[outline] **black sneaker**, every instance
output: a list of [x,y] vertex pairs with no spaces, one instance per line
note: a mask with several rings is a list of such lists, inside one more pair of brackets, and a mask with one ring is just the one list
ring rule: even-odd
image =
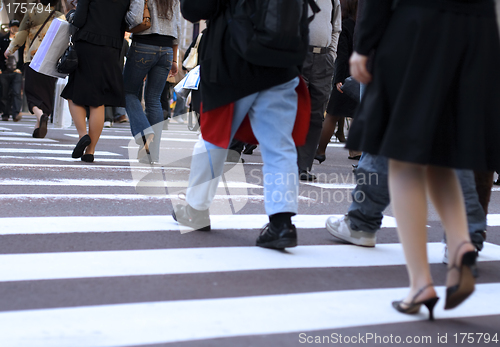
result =
[[200,211],[193,208],[189,205],[183,205],[179,204],[174,207],[174,211],[172,213],[173,218],[180,224],[193,228],[194,230],[205,231],[209,231],[211,230],[209,214],[209,210]]
[[269,223],[262,229],[261,233],[257,239],[256,245],[260,247],[276,249],[282,249],[297,246],[297,234],[295,225],[292,224],[291,227],[285,224],[283,224],[281,228],[277,229],[271,224]]

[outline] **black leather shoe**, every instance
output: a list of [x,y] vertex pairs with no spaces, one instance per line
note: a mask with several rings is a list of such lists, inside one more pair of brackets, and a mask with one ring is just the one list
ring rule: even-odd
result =
[[315,181],[317,179],[315,175],[307,171],[301,171],[299,174],[299,179],[303,181]]
[[180,224],[187,226],[199,231],[210,231],[211,229],[209,213],[208,209],[203,211],[197,210],[193,208],[189,205],[183,205],[179,204],[174,207],[174,211],[172,213],[173,218]]
[[49,118],[49,116],[45,114],[42,114],[40,121],[39,132],[39,137],[44,139],[47,133],[47,126]]
[[318,155],[315,155],[314,159],[318,161],[320,165],[323,161],[327,160],[326,159],[326,155],[322,155],[316,154]]
[[40,138],[39,131],[40,129],[39,128],[35,128],[32,135],[33,138]]
[[87,134],[80,139],[74,149],[72,154],[72,158],[78,158],[82,157],[83,154],[86,147],[91,144],[91,139],[89,135]]
[[87,162],[94,162],[94,155],[92,154],[84,154],[81,158],[82,161]]
[[252,144],[245,146],[245,149],[243,150],[243,154],[248,155],[254,154],[253,153],[253,152],[257,147],[257,145],[253,144]]
[[288,248],[297,246],[297,235],[296,228],[292,223],[291,227],[284,223],[281,228],[277,228],[269,223],[262,230],[259,236],[256,241],[256,245],[263,248],[280,249]]

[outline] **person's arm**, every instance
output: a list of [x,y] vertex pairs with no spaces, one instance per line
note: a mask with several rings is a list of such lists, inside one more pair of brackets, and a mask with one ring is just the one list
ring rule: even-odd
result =
[[76,11],[73,18],[73,22],[72,24],[78,28],[81,28],[86,23],[89,5],[89,0],[79,0],[76,9]]
[[178,61],[177,63],[178,56],[177,58],[178,50],[178,45],[174,45],[173,48],[173,60],[171,69],[169,74],[172,76],[175,76],[178,72]]
[[184,18],[189,21],[193,23],[199,22],[200,20],[207,19],[211,19],[218,11],[219,7],[224,0],[181,0],[181,12]]
[[355,51],[361,55],[368,56],[372,50],[377,47],[386,29],[388,23],[392,14],[392,6],[393,0],[364,0],[364,3],[357,19],[357,29],[355,47]]
[[349,42],[349,33],[346,29],[346,25],[343,25],[339,40],[338,48],[337,50],[338,54],[337,58],[335,62],[335,68],[334,83],[339,91],[346,78],[350,76],[348,69],[348,62],[350,57]]
[[332,27],[332,35],[331,42],[329,47],[329,51],[335,61],[337,58],[338,52],[337,54],[337,49],[342,29],[341,6],[339,0],[335,0],[334,5],[332,17],[333,18]]
[[391,16],[393,0],[363,0],[363,5],[361,10],[358,15],[355,47],[354,52],[350,59],[350,67],[351,75],[358,81],[364,84],[370,83],[372,79],[372,75],[367,68],[368,57],[371,51],[377,47],[385,31]]
[[28,11],[24,16],[23,19],[20,24],[18,33],[16,35],[5,52],[3,56],[7,57],[12,54],[20,48],[25,44],[28,37],[29,32],[30,28],[28,24],[32,22],[29,19],[30,16]]

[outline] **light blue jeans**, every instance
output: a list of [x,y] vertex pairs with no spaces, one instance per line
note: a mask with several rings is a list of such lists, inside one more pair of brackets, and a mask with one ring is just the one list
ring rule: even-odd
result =
[[[161,134],[163,127],[163,112],[160,99],[170,70],[172,65],[173,55],[173,49],[170,47],[165,47],[142,44],[133,42],[127,55],[127,59],[123,74],[124,78],[124,85],[126,104],[126,110],[129,118],[132,134],[139,145],[142,141],[141,137],[154,133],[154,140],[150,147],[152,161],[158,161],[159,157],[159,150],[161,139]],[[147,76],[144,95],[146,111],[144,113],[141,103],[143,80]]]
[[[259,143],[263,161],[263,178],[266,214],[271,215],[284,212],[298,213],[298,172],[296,147],[292,136],[297,110],[297,95],[295,90],[300,79],[296,78],[288,82],[248,96],[235,102],[233,121],[231,131],[231,140],[247,114],[248,114],[252,129]],[[194,208],[198,210],[204,210],[208,209],[215,195],[223,171],[228,149],[219,147],[204,140],[200,139],[194,148],[186,200]]]

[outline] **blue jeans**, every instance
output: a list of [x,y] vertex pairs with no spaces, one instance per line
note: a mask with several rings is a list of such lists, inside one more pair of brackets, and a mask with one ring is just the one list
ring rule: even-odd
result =
[[[160,99],[170,70],[172,65],[173,55],[173,49],[170,47],[164,47],[142,44],[133,42],[127,54],[127,61],[124,70],[124,85],[126,104],[126,110],[129,118],[132,134],[139,145],[142,141],[142,137],[150,134],[154,134],[154,140],[150,147],[152,161],[158,161],[161,138],[163,115]],[[146,109],[144,113],[141,103],[143,80],[147,76],[144,94]]]
[[[298,213],[298,172],[296,148],[292,136],[297,110],[297,95],[295,89],[300,81],[296,78],[288,82],[248,96],[235,102],[231,136],[231,140],[247,114],[251,124],[253,132],[259,142],[263,161],[264,193],[266,214],[271,215],[283,212]],[[208,209],[216,193],[217,187],[223,171],[228,149],[219,147],[204,140],[200,139],[194,148],[186,200],[194,208],[198,210],[204,210]]]
[[[387,176],[388,168],[388,159],[382,156],[374,155],[367,153],[363,153],[356,170],[356,179],[358,183],[355,189],[352,193],[353,201],[348,209],[348,213],[351,228],[355,230],[369,232],[375,232],[379,230],[382,222],[383,215],[382,213],[389,204],[390,200]],[[456,170],[457,177],[461,186],[464,197],[467,217],[468,227],[472,242],[481,250],[484,240],[481,232],[486,230],[486,217],[483,209],[479,201],[477,192],[475,186],[474,173],[470,170]]]

